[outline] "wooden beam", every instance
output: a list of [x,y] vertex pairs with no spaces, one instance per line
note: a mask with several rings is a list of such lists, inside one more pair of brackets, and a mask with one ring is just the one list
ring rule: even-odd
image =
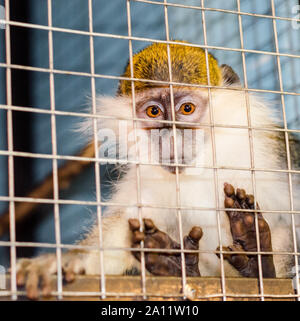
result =
[[[143,300],[143,295],[141,289],[141,280],[140,276],[106,276],[106,300]],[[175,277],[163,277],[147,276],[146,285],[148,300],[183,300],[181,278]],[[64,293],[64,300],[100,300],[99,291],[100,293],[100,278],[96,276],[78,276],[75,282],[64,285],[63,289]],[[254,296],[259,294],[259,283],[257,279],[247,278],[226,278],[226,293],[228,301],[243,300],[243,301],[260,300],[260,298]],[[197,277],[193,278],[187,278],[187,282],[191,288],[195,290],[195,300],[206,300],[218,301],[223,300],[222,295],[221,278],[213,277]],[[295,300],[295,298],[286,296],[294,295],[294,291],[291,279],[264,279],[264,288],[265,300]],[[22,300],[26,299],[24,295],[24,289],[21,290],[19,299]],[[10,300],[9,296],[0,296],[0,300]],[[53,288],[56,289],[56,278],[53,278]],[[9,291],[9,278],[7,278],[7,289],[4,291]],[[56,300],[55,295],[47,300]],[[268,295],[275,295],[279,297],[268,297]]]

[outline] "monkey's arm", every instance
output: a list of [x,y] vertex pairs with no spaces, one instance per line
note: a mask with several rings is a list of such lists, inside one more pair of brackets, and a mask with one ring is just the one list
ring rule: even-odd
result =
[[[228,210],[227,213],[230,223],[231,231],[233,239],[233,245],[227,247],[223,247],[223,250],[245,252],[245,254],[225,254],[224,258],[244,276],[247,277],[258,277],[258,255],[247,255],[247,252],[257,252],[257,243],[255,221],[255,213],[251,212],[247,212]],[[232,209],[254,209],[254,199],[253,195],[246,195],[245,189],[237,189],[236,193],[232,185],[225,183],[224,187],[225,197],[225,208]],[[267,222],[265,220],[260,212],[257,213],[259,230],[260,250],[263,252],[272,252],[271,232]],[[273,259],[273,255],[265,254],[261,256],[262,270],[263,277],[270,278],[275,278],[276,276]],[[259,209],[258,204],[257,207]]]
[[[105,274],[111,274],[120,275],[124,274],[129,270],[139,265],[132,255],[130,251],[120,250],[121,248],[130,248],[130,233],[127,220],[122,217],[121,212],[116,211],[109,216],[102,219],[103,248],[106,248],[103,252],[103,261],[102,261],[97,248],[99,245],[99,228],[97,223],[87,235],[85,239],[77,244],[83,247],[82,249],[75,249],[62,253],[61,262],[62,270],[65,281],[72,282],[78,274],[99,275],[101,272],[101,261],[104,271]],[[57,259],[55,253],[50,253],[31,259],[27,258],[19,259],[17,263],[17,282],[18,286],[25,286],[28,298],[33,299],[37,299],[40,295],[49,296],[52,290],[51,283],[52,276],[57,273]],[[84,246],[89,247],[85,250]]]
[[[257,255],[247,255],[247,252],[257,252],[255,221],[255,213],[249,212],[227,210],[227,214],[229,219],[233,241],[233,245],[227,247],[223,247],[223,251],[232,251],[245,252],[245,254],[227,254],[223,257],[245,277],[258,277],[258,260]],[[144,247],[148,249],[154,248],[165,249],[180,249],[180,245],[170,238],[168,234],[159,230],[150,219],[144,220],[144,231],[140,232],[139,220],[131,219],[129,225],[132,232],[132,247],[139,248],[142,240],[144,241]],[[173,276],[181,276],[182,272],[181,265],[181,254],[168,252],[147,252],[145,254],[145,264],[148,271],[154,275]],[[224,192],[226,196],[225,203],[225,208],[250,209],[254,209],[254,197],[246,194],[244,190],[237,189],[236,194],[232,185],[225,184]],[[261,252],[272,252],[271,233],[268,225],[261,213],[258,213],[258,219],[260,246]],[[199,241],[202,236],[202,229],[199,227],[193,227],[188,236],[184,237],[184,249],[199,250]],[[200,276],[198,264],[199,258],[198,253],[186,253],[185,258],[186,272],[187,276]],[[265,254],[261,256],[263,277],[271,278],[276,277],[275,269],[272,255]],[[133,256],[140,260],[141,255],[139,251],[134,251]]]

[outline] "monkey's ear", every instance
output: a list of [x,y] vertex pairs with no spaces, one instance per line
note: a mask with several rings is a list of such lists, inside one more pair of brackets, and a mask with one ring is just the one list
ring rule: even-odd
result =
[[224,85],[231,86],[241,86],[241,82],[239,77],[235,72],[229,65],[223,64],[220,67],[221,69],[223,81]]

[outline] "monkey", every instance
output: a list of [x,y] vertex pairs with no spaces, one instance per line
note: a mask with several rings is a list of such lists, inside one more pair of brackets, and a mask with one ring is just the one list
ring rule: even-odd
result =
[[[98,275],[102,272],[115,275],[140,273],[142,254],[147,272],[154,275],[181,276],[183,272],[188,276],[221,276],[220,257],[224,259],[225,276],[259,277],[258,255],[252,252],[261,251],[262,277],[287,277],[293,264],[294,239],[291,216],[284,213],[290,211],[289,175],[284,171],[287,167],[285,132],[279,126],[279,117],[271,106],[261,98],[243,88],[239,77],[229,65],[220,65],[215,57],[201,48],[180,42],[171,44],[153,43],[134,55],[121,78],[116,97],[99,96],[96,101],[98,137],[100,142],[99,157],[114,158],[118,146],[121,175],[119,180],[114,183],[114,190],[102,218],[102,224],[95,223],[83,240],[77,243],[83,246],[101,246],[103,250],[102,266],[99,249],[70,250],[62,254],[62,266],[66,282],[72,282],[79,273]],[[17,263],[17,285],[26,286],[27,296],[33,300],[39,297],[39,280],[43,296],[51,294],[51,275],[57,273],[57,263],[55,254],[47,254],[38,257],[19,259]],[[295,136],[289,135],[289,144],[292,168],[299,168],[299,144]],[[293,209],[299,209],[299,178],[294,178],[293,183]],[[83,124],[84,132],[92,132],[92,120],[88,120]],[[115,139],[104,141],[109,135]],[[130,80],[131,76],[138,80]]]

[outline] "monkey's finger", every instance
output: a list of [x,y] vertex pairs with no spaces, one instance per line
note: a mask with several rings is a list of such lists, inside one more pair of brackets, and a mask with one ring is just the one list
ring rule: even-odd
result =
[[16,281],[18,286],[23,286],[25,283],[26,278],[26,274],[25,270],[19,270],[17,273],[16,277]]
[[[254,209],[254,195],[250,194],[247,194],[246,197],[246,202],[248,206],[250,209]],[[259,204],[257,202],[256,204],[256,209],[259,210],[260,210]],[[257,213],[260,214],[262,213]]]
[[138,219],[129,219],[128,221],[130,230],[133,231],[139,230],[140,228],[140,223]]
[[132,242],[135,243],[139,243],[144,240],[145,235],[144,234],[144,233],[137,230],[133,232],[132,237]]
[[148,234],[152,234],[156,232],[158,230],[157,228],[151,219],[144,219],[145,232]]
[[230,184],[225,182],[224,185],[224,192],[226,196],[230,197],[235,194],[235,190],[233,186]]
[[202,228],[198,226],[194,226],[189,233],[189,237],[195,242],[200,242],[198,241],[202,238],[203,234]]
[[66,263],[63,267],[64,276],[66,281],[69,282],[69,283],[74,281],[76,276],[76,275],[85,273],[85,269],[83,268],[81,259],[79,258],[73,258]]
[[[231,197],[229,197],[225,196],[224,205],[225,208],[228,209],[240,209],[241,207],[238,201],[236,200],[234,195]],[[239,211],[229,210],[225,210],[225,211],[231,221],[232,218],[237,218],[240,216],[240,212]]]
[[[198,250],[199,248],[199,241],[203,235],[203,232],[201,228],[202,227],[194,226],[189,233],[189,235],[184,237],[184,248],[188,250]],[[199,253],[195,252],[197,253],[186,253],[185,255],[186,271],[187,276],[200,276],[199,265],[198,267],[199,259]]]
[[72,263],[71,264],[67,264],[69,265],[64,268],[64,277],[66,281],[66,282],[70,283],[74,281],[75,280],[75,276],[74,267]]
[[[243,189],[237,189],[237,191],[236,195],[237,201],[242,209],[254,209],[254,199],[253,195],[247,195],[245,190]],[[247,213],[249,214],[253,216],[253,213]]]
[[28,272],[26,284],[26,288],[27,296],[29,299],[34,300],[38,299],[39,293],[38,287],[39,281],[39,275],[38,268],[34,267],[31,267]]
[[[198,267],[199,259],[199,253],[197,252],[195,253],[185,253],[185,258],[186,272],[187,276],[200,276],[199,265]],[[198,250],[199,248],[199,241],[202,236],[202,229],[197,229],[197,227],[193,228],[195,229],[192,229],[189,235],[184,237],[184,248],[188,250]]]
[[[17,276],[16,274],[17,284],[18,286],[22,286],[25,284],[26,276],[27,273],[26,270],[29,265],[30,264],[32,263],[30,259],[19,259],[17,263]],[[9,272],[11,272],[10,269]]]
[[[233,249],[233,245],[231,246],[222,246],[222,251],[228,252],[235,251],[241,251],[245,252],[244,251],[241,245],[237,244],[236,243]],[[227,260],[229,260],[232,254],[227,253],[223,253],[223,258]],[[219,246],[218,246],[216,250],[216,251],[220,252],[221,250]],[[220,257],[220,253],[216,253],[216,255],[217,255],[219,259]]]
[[[184,248],[187,249],[195,250],[199,249],[199,240],[202,238],[203,232],[201,228],[197,226],[194,226],[191,230],[189,234],[189,235],[184,237]],[[195,255],[193,252],[191,255]],[[189,253],[188,255],[190,255]]]
[[[248,265],[249,259],[245,251],[244,250],[240,244],[236,243],[227,247],[222,247],[222,250],[228,252],[236,252],[234,251],[240,252],[245,252],[244,254],[228,254],[230,253],[223,254],[223,258],[226,260],[234,267],[239,271],[241,272],[241,270],[245,268]],[[220,249],[218,246],[217,251],[220,251]],[[217,255],[220,259],[220,254],[218,254]]]
[[241,273],[243,273],[243,270],[247,268],[249,264],[249,258],[247,255],[239,254],[232,254],[234,255],[229,255],[227,259],[228,262]]
[[254,196],[252,195],[246,195],[246,201],[249,207],[252,208],[250,207],[254,206]]
[[241,189],[237,188],[236,193],[237,198],[241,201],[246,199],[246,191],[243,189]]
[[[235,201],[232,198],[225,196],[224,205],[225,208],[228,209],[234,208]],[[234,215],[234,211],[229,210],[225,210],[226,214],[228,215],[229,219]]]
[[[248,208],[253,210],[255,208],[254,205],[254,197],[251,193],[250,195],[246,195],[246,202],[248,206]],[[264,219],[261,210],[260,212],[260,207],[258,203],[256,203],[257,215],[259,219]],[[249,213],[249,215],[255,216],[254,213]]]
[[45,272],[44,272],[41,277],[42,279],[42,295],[45,297],[49,297],[51,294],[52,288],[51,275],[49,273]]

